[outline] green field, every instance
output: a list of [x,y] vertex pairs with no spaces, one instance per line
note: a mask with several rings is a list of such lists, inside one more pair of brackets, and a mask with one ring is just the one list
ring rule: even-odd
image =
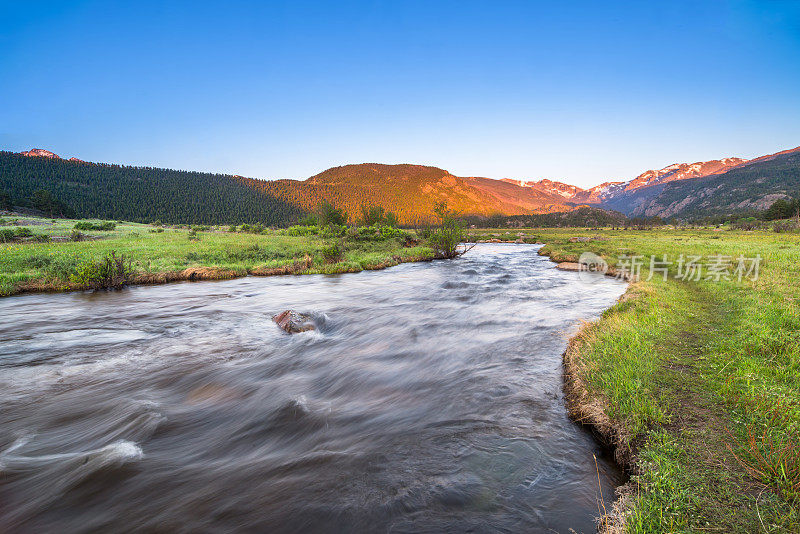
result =
[[83,237],[78,241],[69,241],[76,223],[99,222],[14,216],[4,218],[0,230],[12,231],[18,228],[27,228],[33,236],[11,242],[0,242],[0,296],[30,291],[55,291],[81,289],[87,287],[81,276],[88,265],[99,262],[113,253],[130,263],[130,283],[160,283],[177,280],[212,279],[230,278],[250,274],[259,275],[295,273],[300,274],[349,272],[380,268],[403,262],[429,258],[434,255],[430,248],[395,238],[372,237],[357,239],[347,237],[311,235],[291,235],[291,229],[275,230],[265,229],[262,233],[230,232],[228,227],[164,227],[118,221],[113,231],[82,231]]
[[[718,255],[729,256],[728,272],[734,279],[714,281],[721,269],[703,272],[700,280],[676,278],[678,265],[670,266],[666,282],[661,271],[648,282],[648,265],[642,270],[640,281],[632,283],[626,295],[598,321],[582,328],[565,356],[572,415],[598,427],[617,448],[617,457],[626,462],[634,474],[614,521],[624,520],[626,532],[800,532],[800,301],[800,234],[717,230],[589,231],[537,229],[515,231],[473,230],[473,234],[515,240],[520,232],[548,244],[542,251],[556,261],[576,261],[585,250],[600,254],[612,265],[628,261],[619,257],[637,255],[675,260],[680,256],[698,255],[718,265]],[[761,257],[757,279],[735,276],[738,256]],[[578,236],[591,238],[587,243],[569,239]]]

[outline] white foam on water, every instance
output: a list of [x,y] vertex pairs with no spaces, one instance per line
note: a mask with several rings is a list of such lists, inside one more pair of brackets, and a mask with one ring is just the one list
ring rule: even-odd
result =
[[144,457],[143,451],[139,445],[127,440],[120,440],[100,448],[79,452],[32,456],[15,455],[9,454],[31,440],[29,438],[23,443],[15,443],[12,447],[0,454],[0,471],[25,471],[70,461],[79,460],[84,464],[93,463],[95,468],[110,465],[120,465],[132,461],[138,460]]

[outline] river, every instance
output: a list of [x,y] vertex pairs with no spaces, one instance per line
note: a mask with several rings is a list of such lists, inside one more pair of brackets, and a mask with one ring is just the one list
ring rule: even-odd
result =
[[[623,283],[602,276],[583,280],[575,273],[560,271],[532,245],[481,244],[460,259],[400,265],[389,269],[355,274],[270,277],[127,288],[121,291],[19,296],[0,299],[0,532],[570,532],[592,532],[599,507],[609,506],[623,475],[586,431],[568,419],[563,400],[561,354],[581,319],[594,319],[626,289]],[[282,332],[269,317],[288,308],[313,314],[319,330],[293,335]]]

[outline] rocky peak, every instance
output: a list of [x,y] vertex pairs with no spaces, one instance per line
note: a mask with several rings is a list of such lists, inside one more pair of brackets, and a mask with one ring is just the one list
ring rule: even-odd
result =
[[57,159],[61,159],[59,156],[52,152],[44,149],[34,148],[28,151],[24,151],[19,154],[31,157],[43,157]]
[[648,170],[627,183],[625,187],[626,191],[655,184],[719,174],[728,170],[733,167],[740,165],[748,161],[743,158],[729,157],[718,160],[712,160],[704,162],[686,163],[676,163],[665,167],[659,170]]

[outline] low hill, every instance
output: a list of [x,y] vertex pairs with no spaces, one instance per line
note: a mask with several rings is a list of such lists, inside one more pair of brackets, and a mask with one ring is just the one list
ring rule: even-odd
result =
[[449,207],[465,215],[522,214],[570,211],[575,208],[564,203],[562,197],[518,186],[504,181],[475,177],[457,177],[444,170],[435,167],[405,164],[393,165],[366,163],[331,168],[306,180],[249,181],[251,185],[263,192],[305,209],[312,209],[324,200],[344,209],[352,216],[357,215],[362,204],[376,204],[396,213],[402,223],[409,224],[429,219],[437,202],[446,201]]
[[64,160],[49,152],[35,149],[34,153],[19,154],[10,152],[0,152],[0,194],[4,190],[10,197],[11,204],[18,206],[37,207],[34,203],[37,192],[45,191],[72,216],[80,218],[96,218],[148,222],[156,219],[168,223],[213,224],[260,222],[269,225],[283,225],[297,219],[303,213],[302,209],[276,198],[253,186],[250,180],[235,176],[144,167],[135,167]]

